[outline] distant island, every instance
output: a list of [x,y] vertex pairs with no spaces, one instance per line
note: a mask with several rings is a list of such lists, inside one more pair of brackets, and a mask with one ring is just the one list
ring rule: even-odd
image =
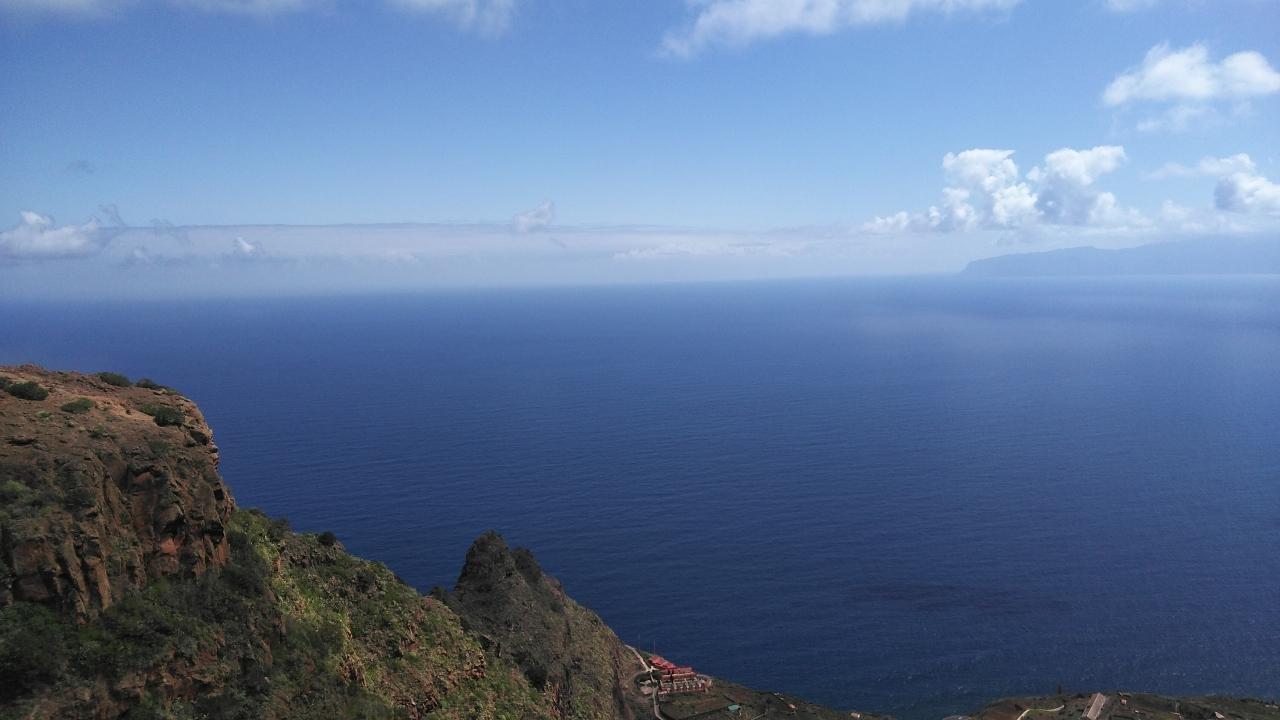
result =
[[1081,247],[1041,252],[1004,255],[970,262],[963,272],[966,276],[1001,277],[1180,275],[1221,275],[1280,274],[1280,238],[1250,239],[1223,239],[1217,238],[1156,243],[1121,249],[1101,249],[1094,247]]
[[[510,548],[496,532],[484,533],[471,547],[454,588],[421,595],[383,565],[351,556],[333,533],[296,533],[282,520],[239,507],[218,472],[219,453],[211,431],[197,405],[169,387],[108,372],[87,375],[28,366],[0,367],[0,720],[47,718],[179,718],[523,720],[691,720],[695,718],[757,720],[881,720],[883,716],[825,708],[782,693],[748,689],[624,644],[596,614],[574,602],[526,549]],[[1060,688],[1052,695],[999,701],[964,720],[1280,720],[1276,702],[1217,697],[1188,699],[1125,693],[1070,692]]]

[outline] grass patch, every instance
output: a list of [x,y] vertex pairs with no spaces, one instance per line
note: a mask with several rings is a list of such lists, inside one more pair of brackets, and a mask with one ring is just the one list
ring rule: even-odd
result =
[[93,407],[93,403],[87,398],[82,397],[65,404],[59,408],[64,412],[75,414],[81,414],[87,412]]

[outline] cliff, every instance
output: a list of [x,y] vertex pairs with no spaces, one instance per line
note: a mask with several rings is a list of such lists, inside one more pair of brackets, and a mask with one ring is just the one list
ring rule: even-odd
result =
[[[171,389],[107,374],[95,376],[0,366],[0,720],[59,718],[218,718],[599,719],[731,717],[777,720],[877,719],[870,715],[835,711],[778,693],[756,691],[707,677],[707,692],[656,699],[650,658],[627,646],[593,613],[574,602],[526,549],[511,549],[497,533],[483,534],[470,549],[455,588],[422,596],[381,564],[352,557],[333,534],[301,534],[257,511],[238,509],[219,475],[212,433],[195,405]],[[1181,717],[1185,720],[1280,720],[1275,704],[1217,698],[1179,701],[1152,695],[1078,695],[1002,701],[974,715],[979,720],[1042,720],[1079,716],[1101,701],[1097,720]]]
[[209,428],[194,403],[164,388],[117,387],[96,376],[49,372],[30,366],[0,370],[0,385],[21,389],[17,395],[0,391],[0,500],[3,504],[4,533],[0,534],[0,606],[20,601],[42,602],[81,621],[114,604],[120,597],[157,579],[175,575],[195,577],[226,563],[229,554],[225,530],[235,505],[217,472],[218,453]]

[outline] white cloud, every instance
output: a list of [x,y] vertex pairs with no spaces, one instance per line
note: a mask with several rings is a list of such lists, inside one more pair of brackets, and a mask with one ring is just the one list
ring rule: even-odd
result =
[[742,45],[786,34],[797,33],[813,35],[829,34],[850,27],[902,21],[914,13],[926,11],[946,13],[965,11],[1009,10],[1019,4],[1022,0],[685,0],[695,12],[693,19],[686,27],[668,32],[661,47],[668,54],[686,58],[711,45]]
[[554,222],[556,210],[554,202],[548,200],[533,209],[516,214],[512,219],[512,226],[515,231],[521,233],[526,233],[548,228]]
[[395,4],[407,9],[440,14],[450,17],[462,27],[489,34],[498,34],[508,30],[516,11],[516,0],[390,0]]
[[98,220],[94,218],[82,225],[71,225],[57,226],[52,217],[29,211],[22,211],[20,222],[14,227],[0,232],[0,257],[15,259],[46,259],[78,257],[93,254],[102,249],[111,238],[111,234],[103,231]]
[[1223,99],[1242,99],[1280,92],[1280,76],[1260,53],[1253,51],[1237,52],[1216,63],[1210,59],[1208,50],[1203,44],[1195,44],[1180,50],[1171,50],[1166,43],[1154,47],[1147,54],[1141,66],[1116,78],[1103,93],[1104,102],[1113,106],[1139,101],[1209,101]]
[[1022,175],[1012,158],[1013,150],[973,149],[956,154],[949,153],[942,160],[949,184],[943,189],[943,202],[915,215],[904,212],[874,219],[862,226],[863,230],[873,233],[900,233],[910,230],[925,231],[1024,230],[1043,225],[1068,225],[1098,227],[1142,226],[1149,223],[1139,212],[1121,206],[1113,194],[1096,189],[1095,183],[1102,176],[1114,171],[1126,161],[1124,149],[1118,146],[1101,146],[1086,150],[1061,149],[1046,156],[1042,165]]
[[1214,206],[1217,210],[1241,214],[1280,215],[1280,186],[1258,172],[1257,165],[1248,154],[1240,153],[1226,157],[1204,157],[1194,166],[1170,162],[1146,177],[1150,179],[1210,177],[1217,179],[1214,195]]
[[1247,113],[1249,99],[1280,93],[1280,75],[1262,54],[1255,51],[1236,52],[1215,63],[1205,45],[1197,43],[1181,49],[1171,49],[1168,44],[1160,44],[1149,50],[1141,65],[1117,76],[1103,92],[1102,99],[1107,106],[1118,107],[1140,104],[1169,106],[1164,112],[1141,121],[1138,127],[1142,130],[1181,130],[1205,117],[1221,117],[1220,105],[1234,103],[1236,114]]
[[1239,172],[1251,173],[1255,171],[1256,165],[1248,154],[1242,153],[1223,158],[1204,157],[1194,166],[1189,166],[1174,162],[1170,162],[1146,176],[1150,179],[1157,179],[1200,176],[1219,177]]
[[1280,185],[1272,182],[1256,172],[1240,171],[1221,177],[1215,189],[1215,206],[1220,210],[1239,213],[1276,215],[1280,216]]
[[1105,5],[1107,9],[1115,12],[1132,12],[1151,8],[1158,4],[1159,0],[1105,0]]

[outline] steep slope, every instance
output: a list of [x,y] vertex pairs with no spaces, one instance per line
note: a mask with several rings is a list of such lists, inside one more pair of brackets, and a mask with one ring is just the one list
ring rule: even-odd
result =
[[544,574],[528,549],[511,550],[500,536],[490,531],[476,540],[466,556],[466,563],[453,592],[443,596],[446,603],[462,617],[467,628],[477,633],[496,656],[514,661],[531,684],[546,694],[562,718],[632,718],[628,700],[630,680],[640,668],[635,657],[597,615],[567,597],[558,581]]

